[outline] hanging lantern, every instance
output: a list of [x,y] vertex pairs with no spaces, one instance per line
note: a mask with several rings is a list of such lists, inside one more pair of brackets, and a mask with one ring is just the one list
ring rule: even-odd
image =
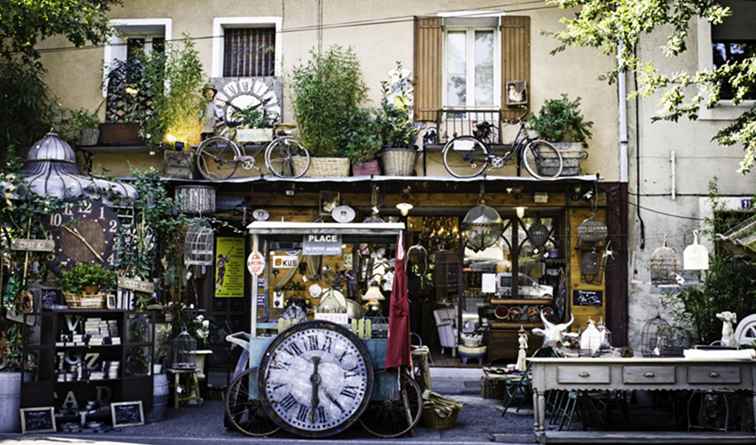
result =
[[494,208],[481,204],[468,211],[463,220],[462,224],[463,232],[466,242],[466,247],[476,252],[483,250],[494,245],[502,235],[503,229],[503,221],[500,215]]
[[184,328],[181,333],[172,340],[172,354],[173,352],[172,368],[177,369],[194,369],[196,365],[194,358],[193,353],[197,348],[197,342]]
[[588,283],[594,283],[598,277],[599,271],[599,258],[595,249],[590,251],[584,251],[581,257],[580,264],[581,278]]
[[175,199],[180,211],[185,213],[196,214],[200,215],[214,213],[216,209],[216,189],[210,186],[198,185],[177,186],[175,193]]
[[214,233],[212,228],[206,220],[198,218],[191,221],[185,237],[184,250],[184,264],[187,266],[211,266],[214,260],[213,255]]
[[578,236],[578,240],[581,242],[600,242],[605,240],[608,235],[608,229],[605,223],[595,220],[595,213],[582,222],[577,228]]
[[693,244],[686,247],[683,253],[683,268],[686,270],[709,270],[709,256],[708,249],[703,245],[699,244],[699,231],[693,231],[694,239]]
[[535,223],[531,225],[527,232],[528,232],[528,238],[533,247],[540,250],[547,243],[549,236],[550,231],[545,225],[541,223],[539,218]]
[[654,250],[649,260],[649,268],[651,276],[651,283],[654,285],[673,285],[677,284],[677,276],[680,271],[680,260],[675,250],[667,245],[666,238],[663,245]]

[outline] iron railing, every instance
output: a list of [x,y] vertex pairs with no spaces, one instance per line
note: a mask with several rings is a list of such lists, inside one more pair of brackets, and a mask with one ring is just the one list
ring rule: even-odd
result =
[[489,109],[467,109],[463,110],[455,109],[441,109],[436,111],[436,128],[437,132],[434,141],[428,142],[439,144],[444,144],[449,140],[459,136],[474,136],[486,143],[495,144],[502,144],[502,136],[500,131],[501,123],[501,111]]

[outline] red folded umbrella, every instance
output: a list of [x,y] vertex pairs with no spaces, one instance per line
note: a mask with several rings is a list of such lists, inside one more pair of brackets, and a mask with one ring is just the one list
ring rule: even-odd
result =
[[409,317],[409,306],[407,282],[405,267],[405,254],[403,244],[403,234],[398,236],[392,290],[390,298],[388,340],[385,362],[385,368],[397,368],[403,365],[409,366],[410,360]]

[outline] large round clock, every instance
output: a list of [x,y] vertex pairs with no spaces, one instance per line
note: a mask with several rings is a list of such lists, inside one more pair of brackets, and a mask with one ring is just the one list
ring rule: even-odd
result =
[[[228,135],[230,129],[237,126],[240,120],[237,114],[241,111],[256,106],[271,122],[281,117],[281,103],[276,90],[276,85],[270,85],[276,80],[269,80],[250,78],[235,78],[227,80],[222,84],[218,86],[218,91],[215,96],[213,102],[216,110],[215,114],[218,119],[216,126],[219,134]],[[225,81],[218,79],[216,83]]]
[[309,321],[298,324],[282,333],[273,341],[264,354],[258,375],[259,392],[265,410],[274,422],[289,432],[310,437],[326,437],[342,431],[354,422],[364,411],[372,395],[373,381],[373,369],[367,350],[361,340],[350,331],[342,326],[327,321]]
[[113,242],[118,226],[118,219],[113,208],[104,204],[101,200],[83,199],[77,201],[64,203],[63,207],[49,216],[49,224],[56,240],[56,261],[65,266],[72,266],[79,262],[98,263],[112,265],[114,261],[113,248]]

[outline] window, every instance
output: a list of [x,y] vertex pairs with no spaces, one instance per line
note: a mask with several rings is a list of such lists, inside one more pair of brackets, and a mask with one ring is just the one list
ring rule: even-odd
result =
[[213,56],[211,70],[211,77],[215,78],[226,77],[246,77],[279,76],[281,72],[282,36],[281,32],[282,18],[274,16],[268,17],[217,17],[213,19]]
[[489,19],[484,20],[474,19],[450,19],[447,23],[444,42],[445,53],[444,94],[445,99],[444,103],[445,107],[458,108],[492,108],[497,106],[499,101],[499,74],[496,68],[498,64],[498,36],[497,21]]
[[[756,54],[756,30],[753,26],[753,19],[756,15],[756,2],[743,0],[721,1],[723,5],[730,7],[731,15],[721,24],[711,26],[711,39],[713,63],[716,67],[722,66],[728,63],[737,63]],[[722,86],[721,97],[724,100],[734,99],[735,92],[729,84]],[[756,85],[752,85],[751,93],[747,95],[746,99],[756,99]]]
[[231,77],[273,76],[275,71],[275,36],[276,32],[274,27],[256,27],[252,28],[229,28],[224,31],[223,77]]

